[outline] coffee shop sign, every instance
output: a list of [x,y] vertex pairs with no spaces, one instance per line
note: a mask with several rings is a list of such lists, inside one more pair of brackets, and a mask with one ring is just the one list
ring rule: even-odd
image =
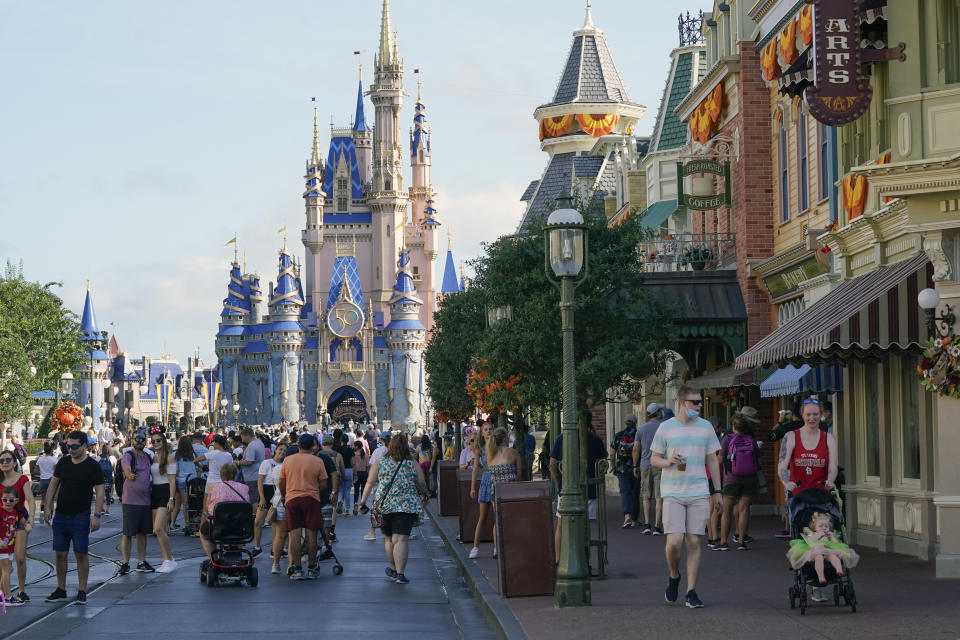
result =
[[818,121],[831,126],[843,125],[855,120],[863,114],[869,105],[872,97],[872,88],[863,79],[861,74],[860,19],[857,12],[861,0],[807,0],[813,5],[814,41],[814,84],[804,90],[804,99],[810,112]]

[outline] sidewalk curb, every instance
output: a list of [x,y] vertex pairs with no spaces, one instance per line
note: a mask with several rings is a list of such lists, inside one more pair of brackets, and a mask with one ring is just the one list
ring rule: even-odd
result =
[[446,524],[436,512],[432,503],[425,508],[452,556],[459,566],[472,593],[479,603],[484,614],[491,623],[498,635],[505,640],[527,640],[527,636],[518,620],[489,583],[475,563],[470,560],[464,546],[456,540],[456,533],[449,531]]

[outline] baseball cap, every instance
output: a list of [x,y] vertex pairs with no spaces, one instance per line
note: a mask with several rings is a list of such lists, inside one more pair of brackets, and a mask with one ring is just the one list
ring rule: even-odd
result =
[[300,449],[309,449],[315,446],[316,442],[315,438],[312,434],[304,433],[299,436],[298,443]]
[[633,414],[628,414],[625,418],[625,422],[627,423],[631,423],[635,424],[637,423],[637,419],[635,415]]
[[391,437],[391,433],[389,430],[385,430],[381,433],[380,438],[381,440],[388,441]]
[[289,445],[286,450],[286,455],[289,456],[299,453],[299,448],[298,446],[294,444],[295,445]]
[[141,427],[134,433],[134,439],[138,441],[146,441],[148,438],[148,432],[145,427]]
[[664,404],[653,402],[647,405],[646,410],[646,414],[653,414],[660,410],[665,408]]

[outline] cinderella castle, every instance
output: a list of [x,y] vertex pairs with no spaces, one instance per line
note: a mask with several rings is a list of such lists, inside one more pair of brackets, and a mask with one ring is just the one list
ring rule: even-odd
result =
[[[429,402],[422,353],[439,297],[461,290],[448,242],[443,278],[438,282],[435,266],[440,228],[430,177],[431,139],[419,82],[408,148],[401,140],[399,116],[403,98],[403,63],[392,27],[388,0],[384,0],[373,82],[366,93],[374,106],[374,126],[367,124],[362,77],[358,91],[355,116],[351,127],[333,128],[325,158],[321,151],[318,119],[315,107],[312,150],[306,165],[304,199],[305,221],[301,234],[304,250],[302,263],[284,246],[280,252],[277,276],[264,293],[258,273],[243,273],[236,258],[232,264],[216,340],[221,398],[240,406],[238,421],[254,423],[305,420],[318,423],[326,413],[335,420],[364,419],[410,425],[425,424]],[[407,147],[412,174],[411,187],[404,188],[403,157]]]

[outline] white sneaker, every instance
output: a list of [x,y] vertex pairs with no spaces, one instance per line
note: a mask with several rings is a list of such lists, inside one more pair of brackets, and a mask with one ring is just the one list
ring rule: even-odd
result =
[[275,563],[272,567],[271,574],[280,574],[282,573],[280,565],[276,564]]
[[475,559],[478,557],[479,553],[479,548],[477,547],[473,547],[469,553],[469,558],[471,559]]
[[163,561],[160,566],[157,570],[158,573],[170,573],[174,571],[177,565],[176,561],[171,559]]
[[376,539],[376,534],[372,532],[369,532],[363,536],[363,539],[369,541],[375,541]]

